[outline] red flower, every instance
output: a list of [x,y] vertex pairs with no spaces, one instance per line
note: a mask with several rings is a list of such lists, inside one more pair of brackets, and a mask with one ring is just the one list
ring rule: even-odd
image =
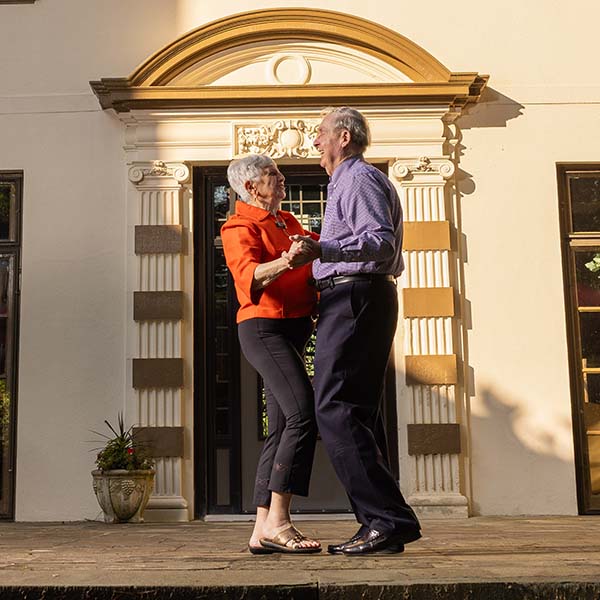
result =
[[134,449],[132,448],[128,448],[127,451],[129,455],[133,455],[134,453]]

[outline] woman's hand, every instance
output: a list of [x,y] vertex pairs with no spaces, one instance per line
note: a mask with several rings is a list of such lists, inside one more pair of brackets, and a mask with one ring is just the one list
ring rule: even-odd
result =
[[293,235],[289,237],[292,242],[290,249],[286,252],[282,253],[282,258],[286,259],[291,269],[299,267],[313,261],[321,256],[321,250],[319,242],[313,239],[309,236]]
[[294,235],[289,238],[293,242],[288,250],[281,253],[281,257],[272,261],[258,265],[254,272],[252,287],[253,290],[263,289],[288,270],[295,269],[311,262],[316,258],[320,256],[320,244],[309,236]]

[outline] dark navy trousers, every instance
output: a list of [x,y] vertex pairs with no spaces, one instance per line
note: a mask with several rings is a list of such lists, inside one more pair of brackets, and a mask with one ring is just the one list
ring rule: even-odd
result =
[[238,334],[242,351],[249,362],[263,378],[265,390],[268,420],[268,433],[259,460],[255,482],[254,501],[257,506],[270,506],[272,491],[307,496],[314,457],[317,435],[315,416],[313,389],[306,371],[303,355],[305,346],[313,331],[313,323],[310,317],[281,319],[255,318],[241,322],[238,327]]
[[420,528],[417,517],[404,499],[388,465],[385,435],[381,422],[381,404],[384,378],[398,318],[397,290],[393,282],[377,279],[355,281],[341,284],[321,292],[317,330],[314,385],[317,421],[321,437],[337,475],[344,486],[360,525],[386,533],[405,534],[409,540]]

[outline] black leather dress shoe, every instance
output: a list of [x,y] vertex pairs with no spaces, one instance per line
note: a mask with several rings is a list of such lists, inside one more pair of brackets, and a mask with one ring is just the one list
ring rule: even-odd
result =
[[405,536],[395,533],[384,533],[370,528],[361,538],[351,545],[346,546],[341,552],[346,555],[361,555],[371,553],[400,553],[404,551],[404,543],[414,541],[420,537],[420,533],[416,532],[411,535]]
[[344,542],[338,544],[328,545],[327,549],[328,553],[333,554],[343,554],[344,548],[357,542],[369,531],[368,527],[362,525],[354,535],[348,540]]

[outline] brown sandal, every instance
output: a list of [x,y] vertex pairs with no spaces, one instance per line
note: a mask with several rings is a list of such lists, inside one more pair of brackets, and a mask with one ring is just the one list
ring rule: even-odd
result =
[[292,525],[289,528],[279,533],[271,539],[264,538],[260,540],[260,544],[264,547],[276,552],[287,553],[299,553],[304,554],[321,552],[322,547],[304,547],[300,546],[301,542],[306,540],[310,540]]

